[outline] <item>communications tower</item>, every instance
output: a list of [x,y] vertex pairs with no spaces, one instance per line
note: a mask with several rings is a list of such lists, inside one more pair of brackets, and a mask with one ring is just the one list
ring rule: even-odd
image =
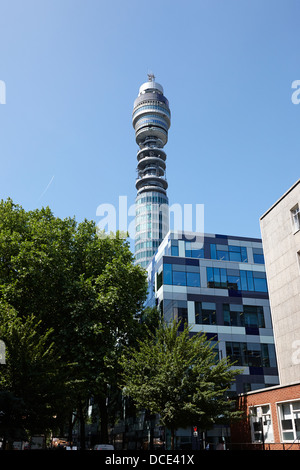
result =
[[136,141],[139,147],[137,154],[137,174],[136,187],[137,191],[135,221],[135,253],[136,263],[146,267],[155,252],[169,230],[169,210],[167,192],[168,184],[166,178],[166,153],[163,149],[167,142],[170,123],[170,112],[169,103],[163,92],[163,87],[156,82],[154,74],[148,74],[148,81],[141,85],[138,96],[134,103],[132,118]]

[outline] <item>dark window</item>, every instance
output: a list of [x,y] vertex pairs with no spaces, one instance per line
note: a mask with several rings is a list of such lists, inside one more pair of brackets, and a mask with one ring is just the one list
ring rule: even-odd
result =
[[231,306],[228,304],[223,304],[223,309],[224,325],[229,326],[244,326],[244,322],[243,307],[242,305],[238,306]]
[[273,366],[274,361],[272,360],[274,352],[274,345],[263,344],[259,343],[246,343],[230,342],[226,342],[226,352],[227,356],[239,366],[258,367],[268,367]]
[[264,260],[263,249],[261,248],[253,248],[253,255],[254,263],[260,264],[264,264]]
[[200,302],[195,302],[195,320],[196,324],[216,325],[216,304],[214,303]]
[[261,306],[235,305],[223,304],[224,325],[229,326],[240,326],[254,328],[264,328],[265,326],[263,307]]
[[158,274],[157,272],[156,275],[156,280],[157,290],[162,286],[163,282],[163,273],[162,271]]
[[183,323],[188,322],[188,316],[187,301],[173,300],[166,299],[164,302],[164,319],[168,322],[170,322],[174,320],[179,321],[181,320]]
[[253,327],[264,328],[265,326],[264,315],[262,306],[249,306],[245,305],[243,306],[244,318],[244,322],[245,326],[249,327]]

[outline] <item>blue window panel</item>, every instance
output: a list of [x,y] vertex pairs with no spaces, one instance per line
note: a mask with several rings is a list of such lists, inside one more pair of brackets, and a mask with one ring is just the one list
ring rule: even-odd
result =
[[266,279],[262,278],[254,278],[254,283],[255,291],[260,292],[267,292],[267,283]]
[[179,251],[178,246],[171,246],[171,255],[174,256],[179,256]]
[[230,261],[242,262],[241,261],[241,254],[242,253],[233,251],[231,252],[230,250],[229,255]]
[[240,253],[241,249],[240,250],[240,246],[229,245],[229,252],[236,252]]
[[249,291],[253,291],[255,290],[254,287],[253,279],[253,275],[252,271],[246,271],[247,279],[248,289]]
[[226,288],[227,284],[227,273],[225,268],[221,268],[220,270],[221,282],[221,286]]
[[164,264],[163,269],[163,283],[168,285],[172,285],[172,265],[170,264]]
[[193,249],[195,250],[191,250],[191,257],[196,258],[204,258],[204,249]]
[[220,284],[221,283],[220,270],[219,268],[213,268],[214,278],[215,285],[217,288]]
[[255,278],[259,278],[266,279],[266,275],[265,272],[255,271],[253,271],[253,277]]
[[237,290],[240,290],[241,282],[239,277],[235,276],[228,276],[227,278],[229,286],[230,284],[232,288],[236,286]]
[[241,270],[240,273],[241,285],[241,289],[246,291],[247,289],[248,291],[248,287],[247,280],[246,271]]
[[187,286],[194,287],[200,287],[200,274],[198,273],[191,273],[187,272],[186,275],[187,282]]
[[244,262],[248,262],[247,252],[247,248],[245,247],[241,247],[241,259],[242,257],[241,261]]
[[270,367],[277,367],[276,355],[275,348],[274,344],[269,344],[267,345],[268,349],[268,355],[270,362]]
[[253,253],[254,263],[260,264],[264,264],[265,260],[264,262],[264,255],[262,254],[257,254]]
[[181,271],[173,271],[173,285],[182,286],[186,286],[186,273]]
[[217,259],[220,260],[229,260],[229,253],[226,251],[218,250],[217,253]]
[[217,259],[216,249],[216,245],[215,244],[211,244],[210,247],[211,255],[211,259]]
[[207,267],[207,283],[212,282],[214,281],[213,268],[211,267]]

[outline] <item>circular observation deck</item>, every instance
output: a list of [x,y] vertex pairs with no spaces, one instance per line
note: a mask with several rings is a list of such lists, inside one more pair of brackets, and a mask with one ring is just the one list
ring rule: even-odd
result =
[[166,168],[166,163],[158,157],[156,156],[147,156],[145,157],[139,161],[138,166],[138,171],[147,169],[145,168],[154,169],[158,169],[159,171],[163,171],[161,175],[159,176],[164,176],[164,171]]
[[136,180],[136,188],[138,192],[145,191],[157,191],[162,192],[165,194],[168,187],[168,185],[167,180],[159,176],[151,175],[146,175]]
[[135,130],[136,142],[141,148],[147,145],[146,142],[152,140],[157,143],[157,147],[162,147],[168,142],[168,131],[170,127],[170,121],[171,117],[168,100],[163,94],[163,87],[154,80],[154,75],[149,75],[149,80],[140,87],[138,96],[134,102],[132,117],[132,124]]
[[145,158],[154,156],[157,158],[158,158],[163,161],[166,161],[166,152],[161,148],[155,147],[151,147],[147,146],[139,150],[137,154],[137,160],[140,161]]

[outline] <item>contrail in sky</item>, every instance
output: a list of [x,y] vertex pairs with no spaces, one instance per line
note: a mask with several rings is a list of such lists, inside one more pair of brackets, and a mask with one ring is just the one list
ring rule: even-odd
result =
[[44,195],[47,191],[52,183],[54,179],[54,175],[53,175],[50,181],[45,189],[41,195],[39,199],[40,200]]

